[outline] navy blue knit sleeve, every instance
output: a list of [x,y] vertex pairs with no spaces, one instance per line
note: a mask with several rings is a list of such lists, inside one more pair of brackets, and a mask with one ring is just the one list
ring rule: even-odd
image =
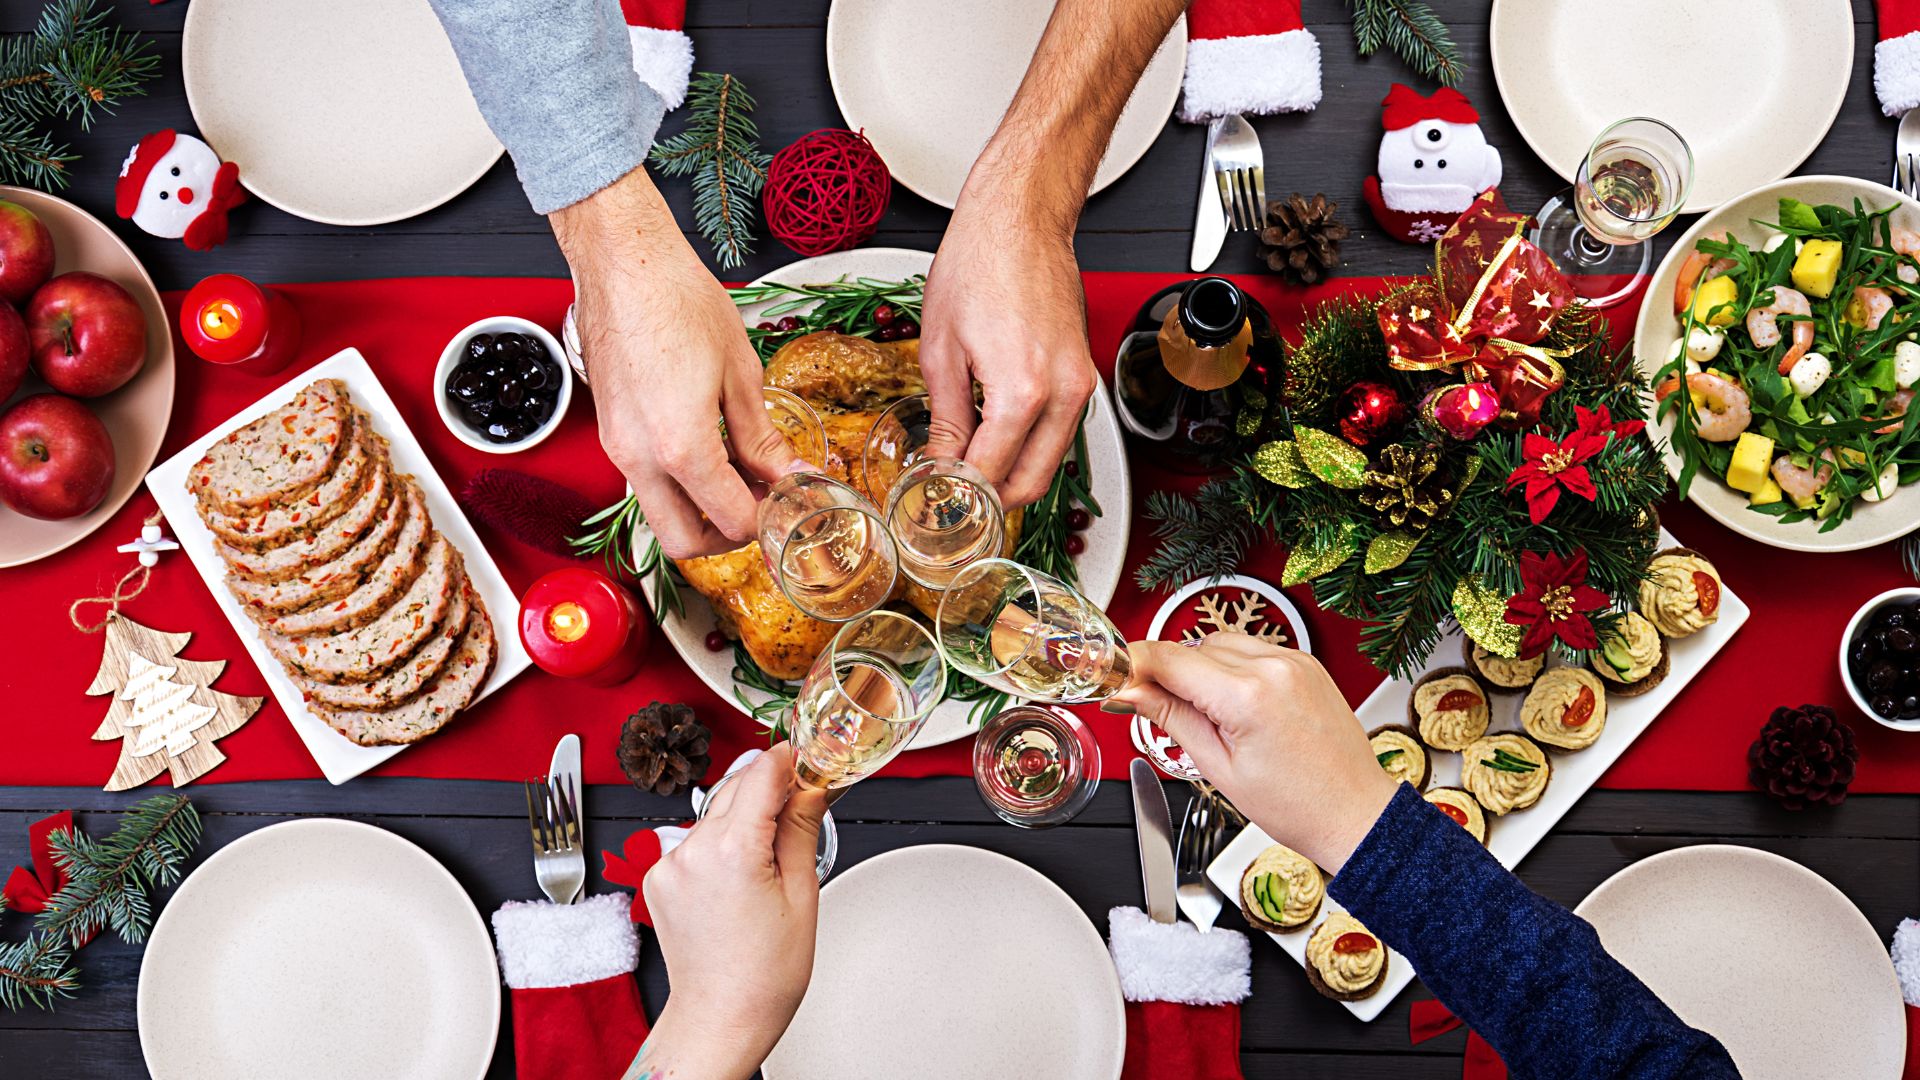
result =
[[1738,1070],[1714,1037],[1686,1025],[1642,983],[1606,952],[1589,923],[1531,891],[1458,825],[1404,784],[1329,887],[1329,894],[1410,961],[1430,990],[1501,1055],[1514,1078],[1738,1080]]

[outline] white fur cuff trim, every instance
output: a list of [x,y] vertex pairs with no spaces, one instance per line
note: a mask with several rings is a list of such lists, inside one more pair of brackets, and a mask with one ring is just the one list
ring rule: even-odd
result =
[[1157,924],[1138,908],[1117,906],[1109,911],[1110,949],[1126,1001],[1163,1001],[1192,1005],[1237,1004],[1250,994],[1250,946],[1244,933],[1218,929],[1202,934],[1190,923]]
[[1909,918],[1900,923],[1893,937],[1890,950],[1893,964],[1906,1004],[1920,1008],[1920,920]]
[[1275,34],[1189,41],[1179,119],[1191,123],[1231,114],[1259,114],[1312,110],[1322,97],[1320,46],[1311,32],[1303,28]]
[[660,95],[668,112],[683,104],[687,91],[694,58],[693,42],[681,31],[639,26],[629,26],[634,68],[640,79]]
[[580,985],[631,972],[638,966],[639,937],[630,915],[631,895],[616,891],[588,897],[571,906],[559,906],[546,901],[506,903],[491,917],[506,985],[516,990]]
[[1469,208],[1480,192],[1464,185],[1437,184],[1433,185],[1413,185],[1384,182],[1380,184],[1382,201],[1390,210],[1410,214],[1441,213],[1462,214]]

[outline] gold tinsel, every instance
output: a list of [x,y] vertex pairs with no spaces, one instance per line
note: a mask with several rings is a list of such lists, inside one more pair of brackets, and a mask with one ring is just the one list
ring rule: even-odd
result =
[[1508,658],[1517,656],[1524,633],[1522,628],[1504,621],[1507,608],[1506,598],[1485,586],[1477,575],[1470,574],[1463,577],[1456,587],[1452,597],[1452,609],[1456,620],[1469,638],[1493,654]]
[[1402,444],[1391,444],[1382,449],[1376,465],[1364,472],[1359,500],[1377,513],[1385,525],[1418,533],[1424,530],[1451,508],[1458,492],[1440,473],[1443,452],[1437,447],[1427,443],[1413,448]]

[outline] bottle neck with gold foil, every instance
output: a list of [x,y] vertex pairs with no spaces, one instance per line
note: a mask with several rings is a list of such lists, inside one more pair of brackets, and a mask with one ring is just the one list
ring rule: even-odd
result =
[[1203,392],[1227,387],[1238,380],[1249,364],[1252,335],[1247,299],[1237,286],[1223,278],[1212,277],[1195,280],[1184,287],[1178,303],[1166,314],[1158,333],[1161,360],[1169,374],[1186,385]]

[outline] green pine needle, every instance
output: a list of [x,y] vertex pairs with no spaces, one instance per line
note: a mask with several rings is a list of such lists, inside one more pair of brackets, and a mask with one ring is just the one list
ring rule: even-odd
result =
[[723,269],[736,269],[752,251],[755,210],[770,159],[758,146],[759,132],[749,115],[756,103],[732,74],[695,73],[688,90],[684,130],[657,143],[648,158],[664,175],[691,177],[696,228],[713,245],[717,264]]
[[10,35],[0,42],[0,180],[45,188],[65,188],[69,178],[69,164],[78,157],[43,128],[51,120],[76,121],[82,130],[88,129],[100,113],[109,113],[125,98],[145,94],[142,84],[159,76],[160,60],[144,41],[128,31],[108,23],[109,11],[96,9],[97,0],[51,0],[31,33]]
[[1908,537],[1902,542],[1901,551],[1902,562],[1906,570],[1916,581],[1920,583],[1920,533]]
[[1383,47],[1390,49],[1419,74],[1448,86],[1456,86],[1464,75],[1464,64],[1448,29],[1424,0],[1349,0],[1358,51],[1362,56],[1370,56]]

